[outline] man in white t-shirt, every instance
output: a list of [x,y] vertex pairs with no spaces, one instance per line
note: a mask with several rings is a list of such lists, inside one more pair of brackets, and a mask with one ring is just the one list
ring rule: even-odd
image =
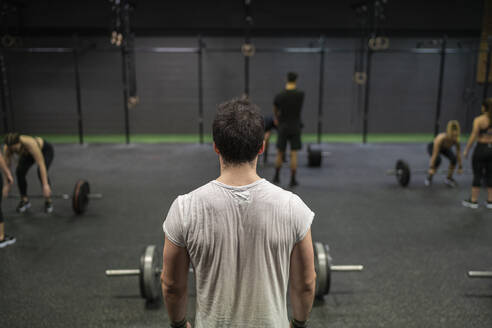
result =
[[307,327],[307,322],[314,298],[316,276],[310,226],[315,215],[297,195],[278,187],[259,177],[256,171],[258,155],[263,152],[264,120],[257,107],[245,99],[235,99],[220,105],[213,124],[214,151],[218,154],[220,165],[220,177],[185,195],[180,196],[173,202],[163,225],[165,240],[163,253],[162,290],[172,327],[192,327],[186,319],[188,274],[190,262],[194,269],[196,288],[196,327],[288,327],[287,294],[289,290],[293,318],[290,324],[294,327]]

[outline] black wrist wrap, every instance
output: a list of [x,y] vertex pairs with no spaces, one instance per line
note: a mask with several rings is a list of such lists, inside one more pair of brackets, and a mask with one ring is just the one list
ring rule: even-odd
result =
[[307,328],[308,326],[308,321],[299,321],[295,319],[292,319],[291,323],[293,327],[294,328]]
[[186,328],[187,324],[187,321],[185,317],[184,319],[178,322],[171,322],[171,323],[170,327],[173,328]]

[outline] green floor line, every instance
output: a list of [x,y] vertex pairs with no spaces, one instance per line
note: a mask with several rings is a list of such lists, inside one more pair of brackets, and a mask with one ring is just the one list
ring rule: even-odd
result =
[[[199,143],[199,138],[197,134],[136,134],[130,136],[130,143],[156,144],[161,143]],[[367,143],[421,143],[430,142],[433,138],[433,134],[369,134],[367,138]],[[124,134],[112,134],[104,135],[98,134],[92,135],[93,134],[84,136],[84,143],[90,144],[95,143],[114,143],[119,144],[127,142]],[[359,134],[323,134],[321,139],[322,143],[362,143],[362,136]],[[66,144],[79,143],[79,139],[78,135],[52,134],[41,134],[40,136],[53,143],[62,144]],[[302,139],[304,143],[317,143],[317,134],[303,134]],[[212,135],[204,135],[204,142],[212,143]],[[276,134],[273,134],[270,140],[272,142],[276,142]],[[461,142],[466,141],[466,136],[462,136]]]

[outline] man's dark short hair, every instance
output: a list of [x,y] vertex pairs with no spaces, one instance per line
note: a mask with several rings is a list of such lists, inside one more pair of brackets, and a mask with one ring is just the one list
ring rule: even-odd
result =
[[248,100],[249,99],[233,99],[219,105],[217,113],[213,122],[213,140],[221,155],[223,160],[227,164],[236,165],[251,162],[255,159],[262,146],[264,137],[264,119],[260,112],[259,108]]
[[290,82],[296,82],[297,78],[298,78],[298,74],[294,72],[288,72],[287,77],[287,81]]

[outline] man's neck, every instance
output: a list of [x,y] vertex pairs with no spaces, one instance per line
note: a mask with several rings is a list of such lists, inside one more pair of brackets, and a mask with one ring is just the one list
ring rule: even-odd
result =
[[296,83],[291,82],[287,82],[285,88],[287,90],[292,90],[296,89]]
[[234,166],[229,165],[225,166],[221,161],[220,165],[221,169],[221,174],[216,180],[227,185],[234,186],[242,186],[250,184],[261,179],[257,174],[256,169],[256,160],[253,165],[250,163]]

